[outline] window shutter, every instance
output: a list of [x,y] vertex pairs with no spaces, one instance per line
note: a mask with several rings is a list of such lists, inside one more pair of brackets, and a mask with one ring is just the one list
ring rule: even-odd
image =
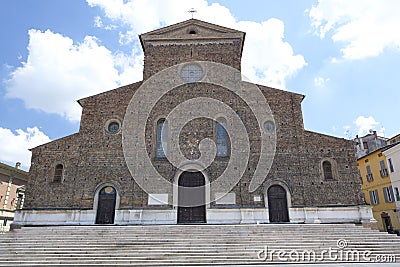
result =
[[385,169],[385,165],[383,160],[380,161],[380,166],[381,170],[384,170]]
[[368,174],[371,174],[371,169],[369,165],[367,167],[366,165],[366,170]]
[[373,195],[373,191],[370,191],[369,194],[370,200],[370,204],[374,204]]
[[400,196],[399,189],[396,187],[395,187],[396,201],[400,201]]
[[376,199],[376,204],[379,204],[379,201],[378,190],[374,190],[375,195]]
[[388,196],[387,187],[384,187],[383,190],[385,202],[390,202],[388,198]]
[[394,187],[390,186],[386,189],[388,189],[388,193],[390,197],[390,202],[394,202],[394,195],[393,188]]

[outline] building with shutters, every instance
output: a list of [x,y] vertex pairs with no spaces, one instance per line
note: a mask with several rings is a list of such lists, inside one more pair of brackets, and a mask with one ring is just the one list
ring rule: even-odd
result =
[[391,180],[391,184],[393,192],[393,200],[395,205],[393,208],[393,217],[397,226],[398,227],[394,230],[399,230],[400,228],[398,226],[400,226],[399,222],[400,214],[400,141],[399,134],[393,138],[389,139],[388,142],[389,147],[382,152],[385,157],[386,157],[388,166],[388,172]]
[[10,166],[6,164],[0,162],[0,231],[8,231],[11,223],[13,222],[15,210],[22,208],[24,204],[25,186],[28,180],[28,172],[19,169],[20,163],[18,162],[15,167]]
[[362,179],[362,190],[364,194],[366,203],[372,206],[372,209],[374,217],[377,221],[377,226],[379,230],[391,232],[396,230],[400,230],[399,215],[399,208],[397,203],[400,203],[399,192],[400,184],[394,184],[391,176],[393,175],[394,171],[392,154],[393,152],[393,145],[386,145],[358,159],[357,163]]
[[[31,179],[27,187],[25,208],[18,214],[18,225],[45,224],[165,224],[188,223],[268,223],[272,222],[317,223],[342,222],[369,223],[373,216],[370,207],[363,204],[359,175],[354,157],[354,145],[351,141],[314,132],[304,129],[301,105],[304,95],[243,81],[240,72],[246,33],[194,19],[182,22],[140,35],[144,56],[143,81],[131,84],[79,100],[82,110],[79,132],[32,149]],[[174,155],[182,161],[171,160]],[[188,116],[199,116],[189,121]],[[213,159],[206,165],[208,157]]]

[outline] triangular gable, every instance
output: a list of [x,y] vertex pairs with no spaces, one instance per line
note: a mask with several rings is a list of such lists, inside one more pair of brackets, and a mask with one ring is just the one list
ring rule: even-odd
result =
[[243,34],[243,32],[233,29],[221,26],[203,21],[195,19],[191,19],[178,23],[159,29],[146,33],[145,33],[140,36],[158,35],[162,35],[171,36],[176,35],[177,31],[179,33],[186,29],[185,33],[190,33],[191,29],[192,30],[198,29],[200,31],[197,33],[216,34],[239,33]]
[[195,19],[192,19],[172,25],[159,29],[146,33],[140,35],[140,41],[144,50],[144,42],[160,41],[183,40],[218,39],[240,39],[242,46],[244,41],[245,33],[240,31],[221,26],[206,22]]

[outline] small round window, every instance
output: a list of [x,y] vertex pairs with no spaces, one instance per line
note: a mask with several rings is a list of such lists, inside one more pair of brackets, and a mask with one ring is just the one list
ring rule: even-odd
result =
[[264,123],[263,127],[266,132],[273,132],[275,129],[275,125],[273,121],[268,121],[264,122]]
[[111,123],[110,121],[107,128],[108,132],[109,132],[113,134],[115,134],[119,132],[120,126],[119,122],[115,121],[111,121]]
[[201,67],[199,65],[195,64],[188,64],[183,67],[181,71],[181,77],[183,81],[187,83],[191,83],[200,81],[203,77],[203,71]]

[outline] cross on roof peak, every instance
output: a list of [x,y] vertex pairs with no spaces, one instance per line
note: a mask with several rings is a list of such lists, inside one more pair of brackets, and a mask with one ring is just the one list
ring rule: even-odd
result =
[[198,11],[193,8],[191,8],[188,12],[189,14],[190,12],[193,20],[194,16],[194,12],[195,13]]

